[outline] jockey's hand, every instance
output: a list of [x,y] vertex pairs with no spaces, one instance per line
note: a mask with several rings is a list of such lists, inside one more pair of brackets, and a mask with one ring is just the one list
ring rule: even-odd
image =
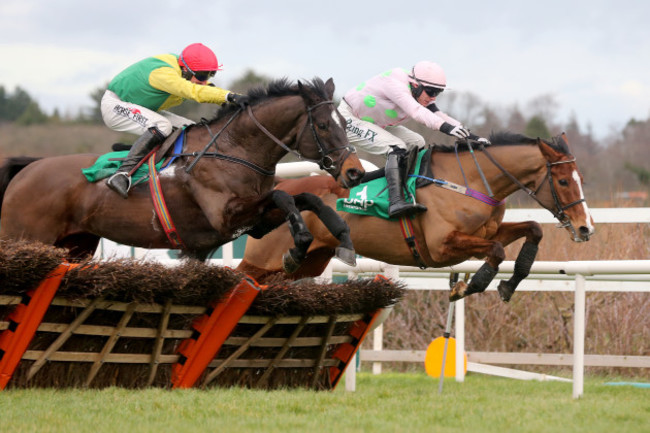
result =
[[440,131],[448,135],[456,137],[462,139],[467,139],[470,135],[470,131],[465,128],[462,125],[454,126],[446,122],[445,122],[440,126]]
[[477,136],[476,134],[470,133],[469,137],[467,137],[471,140],[476,141],[476,142],[484,145],[484,146],[488,146],[492,143],[486,138]]
[[238,106],[242,109],[246,109],[246,108],[249,104],[249,97],[246,95],[238,94],[230,92],[227,96],[227,101],[233,104],[240,105]]

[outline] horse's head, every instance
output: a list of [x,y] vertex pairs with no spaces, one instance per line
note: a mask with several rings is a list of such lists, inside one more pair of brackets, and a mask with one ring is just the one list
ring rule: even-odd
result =
[[316,161],[320,167],[333,176],[342,187],[349,188],[359,184],[364,174],[364,170],[354,148],[349,144],[345,128],[345,120],[336,108],[333,101],[334,85],[332,78],[323,84],[321,80],[315,78],[313,86],[304,85],[298,80],[299,95],[303,98],[306,108],[305,122],[297,136],[297,150],[302,156]]
[[560,222],[560,227],[566,228],[576,242],[588,241],[594,232],[594,222],[586,202],[582,188],[583,178],[577,166],[575,157],[570,154],[567,137],[564,133],[553,139],[552,145],[540,139],[536,140],[539,148],[546,161],[546,175],[537,184],[536,194],[541,204],[551,211]]

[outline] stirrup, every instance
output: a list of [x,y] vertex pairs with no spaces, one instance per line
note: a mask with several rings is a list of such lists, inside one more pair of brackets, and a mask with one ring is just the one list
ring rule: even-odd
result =
[[[108,178],[106,182],[107,186],[111,189],[119,194],[122,198],[127,199],[128,197],[128,192],[131,186],[131,177],[125,172],[118,171]],[[123,178],[125,180],[119,180]]]
[[427,211],[427,207],[418,203],[412,203],[402,202],[400,203],[396,203],[389,207],[388,211],[391,218],[397,218],[414,215]]

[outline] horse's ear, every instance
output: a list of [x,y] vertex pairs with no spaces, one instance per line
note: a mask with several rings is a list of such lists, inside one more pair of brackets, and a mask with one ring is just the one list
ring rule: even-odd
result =
[[563,142],[566,147],[569,148],[569,143],[568,138],[565,132],[562,132],[557,138],[557,139],[559,142]]
[[313,90],[310,86],[305,86],[299,81],[296,82],[298,87],[299,93],[304,99],[308,106],[312,105],[318,100],[318,96]]
[[538,136],[537,140],[537,144],[542,154],[548,162],[553,162],[558,161],[561,157],[561,153],[552,148],[550,145],[540,138]]
[[325,85],[325,90],[327,94],[329,99],[333,99],[333,97],[335,89],[333,78],[330,77],[326,82]]

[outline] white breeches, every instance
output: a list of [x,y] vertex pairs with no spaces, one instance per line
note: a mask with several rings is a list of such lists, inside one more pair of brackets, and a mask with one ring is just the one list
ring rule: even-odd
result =
[[103,120],[108,127],[116,131],[133,133],[139,136],[152,127],[157,127],[167,137],[172,131],[172,127],[180,127],[195,123],[190,120],[167,111],[156,112],[136,104],[122,101],[114,92],[107,90],[103,96],[101,102],[101,111]]
[[346,120],[346,127],[348,139],[352,145],[372,154],[385,155],[391,151],[391,146],[395,146],[406,150],[416,147],[421,148],[425,146],[425,140],[421,135],[401,125],[388,126],[384,128],[370,122],[365,121],[355,116],[349,106],[345,101],[341,101],[338,109],[341,114]]

